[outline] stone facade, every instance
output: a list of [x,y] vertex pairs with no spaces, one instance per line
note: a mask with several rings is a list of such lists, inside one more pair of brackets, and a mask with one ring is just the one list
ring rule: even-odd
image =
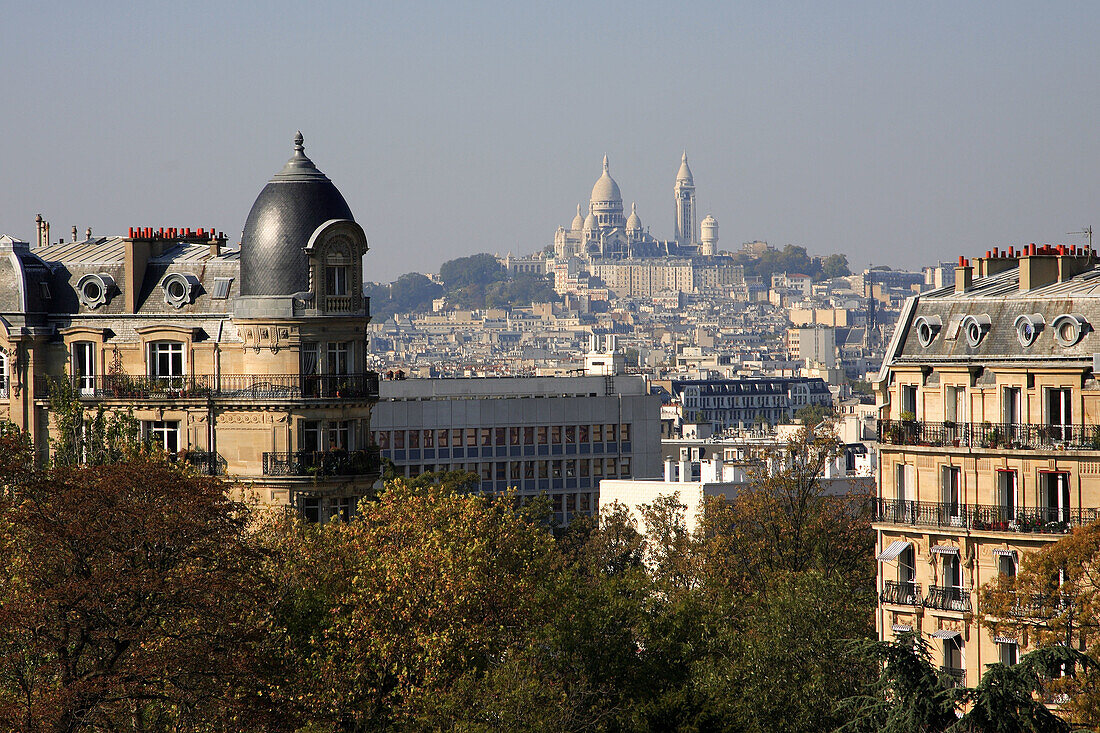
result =
[[5,236],[0,242],[0,300],[0,416],[29,431],[38,455],[46,457],[53,425],[47,408],[50,380],[68,381],[88,408],[132,413],[148,439],[207,472],[239,479],[269,505],[293,505],[316,521],[351,512],[379,475],[379,462],[369,445],[371,405],[377,400],[378,376],[364,368],[369,302],[361,295],[361,263],[368,241],[338,192],[305,155],[300,135],[292,158],[260,194],[245,226],[241,248],[227,248],[225,235],[204,229],[132,228],[127,235],[50,243],[40,235],[35,247]]

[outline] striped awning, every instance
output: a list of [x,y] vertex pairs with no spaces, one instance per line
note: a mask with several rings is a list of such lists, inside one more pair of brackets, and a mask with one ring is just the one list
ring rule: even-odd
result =
[[892,627],[892,631],[896,633],[905,633],[912,632],[913,629],[911,625],[898,624],[894,624]]
[[938,554],[952,554],[959,555],[959,548],[951,545],[936,545],[931,547],[931,552]]
[[1018,643],[1016,639],[1011,637],[1001,636],[995,636],[993,639],[994,642],[1000,644],[1016,644]]
[[910,546],[910,542],[903,540],[894,541],[875,558],[879,561],[891,561],[895,559]]
[[994,548],[992,552],[994,557],[1011,557],[1015,558],[1016,554],[1016,551],[1003,548]]
[[961,635],[958,631],[945,629],[940,629],[932,633],[932,638],[943,639],[952,639],[957,638]]

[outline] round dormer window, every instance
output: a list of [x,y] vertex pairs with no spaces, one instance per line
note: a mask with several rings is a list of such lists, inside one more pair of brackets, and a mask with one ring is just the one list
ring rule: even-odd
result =
[[76,287],[78,298],[81,304],[90,309],[95,309],[107,303],[111,294],[111,290],[115,283],[112,277],[104,273],[89,273],[79,279]]
[[915,324],[918,341],[922,347],[926,348],[931,345],[942,326],[942,322],[939,316],[922,316],[917,319]]
[[1081,340],[1089,325],[1082,316],[1075,314],[1064,314],[1053,320],[1053,330],[1055,339],[1062,347],[1069,347],[1075,345]]
[[173,273],[166,276],[162,281],[161,286],[166,304],[179,308],[192,302],[197,283],[197,279],[190,275],[179,273]]
[[1015,322],[1015,327],[1017,338],[1020,344],[1025,347],[1029,347],[1034,343],[1045,324],[1043,316],[1039,313],[1020,315]]
[[963,333],[969,346],[974,347],[978,346],[984,338],[989,329],[991,321],[988,315],[983,315],[975,316],[971,315],[966,317],[963,321],[962,326]]

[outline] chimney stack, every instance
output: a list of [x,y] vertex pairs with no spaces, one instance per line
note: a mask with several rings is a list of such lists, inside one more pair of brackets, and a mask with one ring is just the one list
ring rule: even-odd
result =
[[973,269],[968,260],[960,255],[958,265],[955,269],[955,293],[961,293],[967,291],[972,287],[973,281]]
[[71,231],[72,238],[72,242],[76,242],[77,241],[78,231],[77,226],[73,225]]

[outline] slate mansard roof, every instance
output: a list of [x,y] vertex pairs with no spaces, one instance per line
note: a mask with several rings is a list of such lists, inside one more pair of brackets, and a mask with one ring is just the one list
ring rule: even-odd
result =
[[[959,293],[951,286],[915,296],[907,302],[884,366],[910,364],[985,366],[989,364],[1023,367],[1037,364],[1074,366],[1093,363],[1094,355],[1100,352],[1100,266],[1092,263],[1085,271],[1061,281],[1021,291],[1019,267],[974,280],[972,286]],[[973,323],[977,328],[970,331],[979,338],[970,339],[967,329]]]

